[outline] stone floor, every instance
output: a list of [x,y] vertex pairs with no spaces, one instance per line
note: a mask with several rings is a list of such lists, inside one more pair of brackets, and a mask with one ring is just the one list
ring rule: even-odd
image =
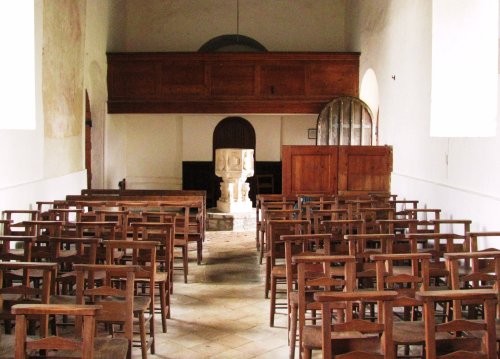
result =
[[[259,266],[255,245],[255,232],[226,232],[208,232],[204,247],[204,256],[203,265],[197,266],[195,261],[190,261],[188,284],[182,283],[180,273],[175,277],[174,292],[172,299],[172,317],[168,322],[168,332],[163,334],[157,318],[156,355],[148,355],[152,358],[233,358],[241,359],[252,358],[269,358],[276,359],[288,357],[286,315],[276,315],[276,328],[269,327],[269,300],[264,298],[264,266]],[[140,358],[140,350],[134,349],[134,358]],[[194,252],[190,254],[194,260]]]

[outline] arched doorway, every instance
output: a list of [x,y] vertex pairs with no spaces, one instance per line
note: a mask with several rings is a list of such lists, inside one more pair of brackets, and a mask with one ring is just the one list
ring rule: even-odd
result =
[[[212,158],[213,168],[215,168],[215,150],[219,148],[231,148],[254,149],[254,160],[255,162],[256,139],[255,131],[251,123],[247,120],[241,117],[235,116],[225,118],[218,123],[213,132],[213,147]],[[216,201],[220,196],[220,186],[221,178],[215,176],[215,173],[212,188],[213,197]],[[254,182],[253,177],[248,179],[251,188],[250,193],[250,197],[255,204],[255,197]]]

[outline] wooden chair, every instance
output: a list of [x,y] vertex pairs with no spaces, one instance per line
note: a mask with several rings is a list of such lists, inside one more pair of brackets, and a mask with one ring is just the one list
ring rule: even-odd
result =
[[[292,262],[292,257],[299,255],[330,255],[330,251],[331,235],[327,234],[305,234],[301,235],[282,235],[279,240],[285,242],[285,263],[287,291],[287,306],[288,322],[287,326],[289,333],[290,357],[294,357],[296,337],[297,330],[298,310],[299,301],[298,300],[298,292],[293,289],[297,287],[298,274],[297,265]],[[275,315],[272,311],[270,314]]]
[[[278,211],[296,210],[300,212],[295,206],[295,202],[291,201],[281,201],[279,202],[265,202],[261,204],[261,210],[260,215],[261,215],[259,231],[260,231],[260,240],[258,245],[259,251],[259,263],[262,264],[263,259],[267,250],[267,226],[268,218],[273,216],[266,213],[269,211]],[[293,215],[290,213],[291,217]]]
[[[410,353],[410,346],[422,346],[422,359],[425,352],[423,348],[425,341],[425,333],[424,322],[417,318],[417,309],[422,310],[423,303],[415,298],[415,293],[421,291],[429,290],[429,262],[431,258],[431,254],[427,253],[408,253],[404,254],[390,254],[372,255],[371,258],[376,264],[377,280],[377,291],[392,290],[399,294],[393,303],[393,308],[402,307],[404,311],[399,321],[394,321],[393,332],[393,339],[395,347],[395,353],[398,354],[398,346],[404,346],[406,358]],[[395,265],[399,262],[405,262],[410,261],[411,265],[403,270]]]
[[[393,291],[354,291],[356,292],[333,293],[315,293],[314,298],[321,304],[322,310],[322,350],[324,359],[340,358],[345,359],[356,359],[360,358],[381,359],[391,359],[395,358],[393,339],[393,327],[392,311],[393,301],[397,298],[397,293]],[[368,301],[378,301],[378,308],[383,308],[382,313],[376,323],[358,319],[353,319],[348,317],[348,311],[344,322],[332,324],[331,307],[334,303],[343,302],[349,303],[357,300]],[[310,356],[306,355],[303,358],[310,359]],[[309,354],[306,350],[304,354]]]
[[[449,285],[449,271],[443,257],[444,253],[469,252],[470,250],[468,241],[458,234],[450,233],[410,233],[405,236],[409,240],[412,253],[423,252],[432,254],[432,260],[430,266],[430,276],[434,281],[434,286],[438,286],[442,284]],[[467,268],[470,268],[468,264],[462,268]]]
[[201,263],[202,245],[202,241],[199,233],[194,232],[191,231],[192,227],[190,227],[190,203],[183,201],[167,203],[162,203],[160,209],[161,212],[170,212],[176,214],[174,221],[175,232],[174,243],[174,248],[180,248],[181,251],[182,267],[184,278],[184,283],[187,283],[189,270],[189,243],[191,238],[196,237],[197,245],[197,260],[199,265]]
[[343,220],[347,219],[347,209],[325,209],[319,210],[310,210],[306,219],[311,221],[313,226],[313,233],[328,233],[328,229],[325,227],[325,223],[328,223],[328,221]]
[[323,233],[327,233],[332,235],[331,252],[338,255],[349,255],[349,245],[348,240],[345,239],[345,236],[348,235],[365,234],[364,220],[356,220],[342,219],[340,220],[329,220],[321,222]]
[[[494,288],[496,289],[500,288],[500,251],[496,250],[485,250],[487,251],[460,253],[445,253],[444,256],[450,271],[451,285],[451,289],[455,290],[464,289]],[[468,316],[471,320],[477,317],[477,303],[462,301],[462,306],[469,306]],[[460,267],[464,261],[471,262],[471,270],[465,274],[461,273]],[[497,327],[500,331],[500,321],[497,321]],[[500,306],[497,312],[500,316]],[[454,308],[454,310],[461,310],[461,308]]]
[[262,210],[261,208],[263,203],[268,202],[274,202],[272,201],[281,202],[286,201],[286,196],[279,194],[256,194],[256,202],[255,206],[256,210],[256,247],[258,251],[260,248],[260,234],[262,218]]
[[[320,304],[314,300],[313,295],[318,292],[325,292],[338,291],[351,292],[354,290],[355,260],[355,256],[343,256],[336,255],[328,256],[316,255],[312,256],[302,255],[292,257],[292,263],[296,265],[298,270],[297,281],[298,292],[297,299],[298,303],[296,320],[291,321],[292,325],[298,322],[299,342],[299,347],[300,353],[304,352],[306,358],[311,356],[311,351],[315,349],[321,349],[321,330],[319,326],[314,326],[318,318],[315,313],[322,310]],[[337,303],[329,309],[337,311],[337,320],[343,321],[345,317],[350,318],[352,315],[352,304]],[[292,328],[290,342],[291,346],[295,344],[295,328]],[[310,322],[314,325],[306,325],[306,321]],[[307,315],[311,312],[311,316]]]
[[394,253],[411,253],[411,248],[409,240],[404,236],[408,233],[416,233],[417,231],[418,220],[406,219],[393,219],[391,220],[377,220],[377,224],[379,225],[379,233],[388,234],[394,234],[395,238],[392,249]]
[[62,221],[62,235],[69,237],[76,237],[76,227],[75,223],[81,221],[81,217],[84,209],[64,208],[52,208],[47,211],[48,220],[53,221]]
[[[116,222],[103,222],[85,221],[80,222],[75,222],[76,229],[76,233],[77,237],[81,238],[86,237],[97,238],[101,238],[103,241],[97,250],[97,263],[104,263],[107,258],[107,254],[106,250],[105,245],[108,241],[112,241],[116,240]],[[115,252],[116,257],[115,260],[119,260],[124,256],[125,252]]]
[[39,219],[40,213],[38,210],[2,210],[2,216],[4,220],[10,221],[10,226],[9,224],[7,232],[4,227],[4,234],[7,235],[11,234],[14,235],[18,234],[21,235],[26,235],[24,226],[21,222],[29,220],[31,221],[35,221]]
[[[469,243],[469,247],[471,252],[477,252],[479,247],[480,242],[484,241],[485,243],[480,247],[484,247],[483,251],[484,250],[497,250],[500,246],[500,244],[496,244],[496,242],[500,241],[500,231],[484,231],[480,232],[470,232],[466,234],[467,242]],[[492,242],[494,242],[492,247]]]
[[[276,297],[278,281],[282,283],[286,283],[286,277],[284,243],[279,241],[280,235],[299,234],[311,234],[311,226],[309,221],[303,220],[271,220],[267,222],[268,229],[267,232],[268,250],[266,254],[265,295],[266,299],[271,291],[271,310],[273,314],[276,308]],[[270,327],[274,326],[274,313],[270,318]]]
[[[57,264],[53,263],[14,262],[0,262],[0,287],[1,303],[0,320],[4,321],[6,334],[10,334],[11,327],[11,323],[14,319],[11,309],[12,305],[23,303],[38,303],[45,304],[49,303],[51,286],[53,273],[57,272]],[[30,271],[42,271],[42,280],[38,287],[33,286],[30,276]],[[22,275],[22,280],[19,285],[8,279],[7,274],[13,271],[21,271]],[[48,328],[46,318],[41,318],[41,334],[46,334]]]
[[435,225],[430,221],[440,220],[441,209],[417,208],[407,209],[403,212],[406,219],[415,219],[419,221],[417,231],[417,233],[424,233],[435,232]]
[[[162,322],[162,327],[164,334],[167,330],[166,318],[170,318],[170,290],[173,286],[172,276],[173,270],[173,254],[174,232],[174,223],[159,223],[137,222],[132,224],[133,236],[133,241],[157,241],[161,244],[156,247],[156,263],[160,264],[159,268],[163,270],[156,272],[155,283],[158,287],[160,292],[160,310]],[[147,249],[142,254],[138,253],[141,259],[148,261],[149,250]],[[148,290],[154,291],[154,287]],[[164,293],[161,292],[163,289]]]
[[[488,289],[472,289],[470,290],[456,290],[426,291],[416,293],[416,299],[423,301],[424,305],[424,313],[426,344],[426,359],[445,358],[457,358],[465,359],[488,358],[490,359],[497,358],[496,341],[495,315],[498,292],[496,290]],[[455,310],[453,313],[453,320],[440,324],[436,324],[435,309],[435,302],[454,301],[454,307],[461,308],[461,301],[470,301],[481,301],[484,307],[484,321],[476,321],[463,320],[461,310]],[[440,333],[453,333],[454,335],[450,338],[440,340],[435,337]],[[478,334],[471,335],[471,332],[476,332],[483,331],[482,338],[478,338]]]
[[409,208],[407,209],[417,209],[419,201],[417,200],[402,200],[394,199],[388,201],[388,204],[393,207],[395,211],[395,215],[396,219],[403,219],[407,217],[407,213],[406,210],[408,206]]
[[[360,208],[358,212],[359,214],[359,219],[364,220],[365,224],[365,233],[380,233],[380,227],[378,223],[379,220],[390,220],[394,219],[394,209],[390,207],[378,208],[380,207],[373,207],[369,208]],[[355,217],[351,219],[356,219]]]
[[75,264],[96,264],[97,260],[97,248],[102,242],[102,238],[85,237],[81,238],[75,237],[50,237],[48,242],[49,254],[48,260],[58,264],[58,269],[57,276],[55,277],[52,303],[63,304],[71,304],[61,297],[67,295],[75,295],[76,277],[76,273],[73,268]]
[[[18,304],[11,309],[16,318],[16,336],[15,359],[22,359],[32,357],[32,353],[41,354],[37,352],[57,351],[58,356],[68,353],[73,357],[78,357],[84,359],[110,358],[123,359],[127,357],[128,345],[127,341],[122,338],[94,338],[95,323],[95,319],[99,314],[102,307],[95,305],[55,305],[49,304],[45,305],[39,304]],[[27,339],[27,318],[32,315],[43,316],[52,316],[59,315],[80,317],[83,324],[82,327],[78,327],[74,339],[60,336],[54,336],[44,337],[37,339]]]
[[[176,210],[176,208],[180,209],[181,211],[176,219],[176,229],[175,233],[178,238],[184,237],[188,243],[191,242],[196,242],[196,250],[197,264],[200,265],[202,261],[203,254],[204,226],[202,216],[202,207],[200,202],[192,201],[171,201],[167,202],[160,202],[160,211],[169,211]],[[192,213],[192,211],[196,211],[196,213]]]
[[10,230],[10,226],[12,222],[12,220],[0,219],[0,235],[4,235],[8,234]]
[[[109,264],[113,263],[116,256],[115,252],[123,250],[128,250],[132,251],[131,264],[140,266],[140,270],[135,273],[135,283],[147,284],[149,287],[149,294],[141,297],[148,299],[149,318],[148,316],[151,353],[154,354],[155,350],[155,327],[154,325],[155,311],[154,301],[155,297],[155,284],[159,287],[160,304],[162,309],[162,325],[166,325],[165,320],[167,311],[166,306],[166,296],[168,277],[166,272],[157,272],[156,251],[158,246],[160,246],[160,242],[154,241],[130,241],[116,240],[106,242],[107,252],[107,260]],[[141,304],[145,304],[143,300]],[[137,297],[135,302],[138,302]]]
[[115,231],[115,235],[117,239],[127,240],[129,211],[102,210],[100,209],[94,211],[97,217],[96,220],[98,222],[116,222]]
[[[139,303],[134,297],[134,293],[135,275],[141,270],[139,266],[129,265],[92,265],[78,264],[74,266],[77,275],[76,304],[80,305],[89,304],[95,304],[101,306],[103,309],[96,313],[95,320],[112,326],[114,324],[123,325],[124,334],[123,335],[127,340],[127,357],[131,359],[131,352],[133,341],[133,327],[134,313],[136,313],[139,319],[139,326],[142,358],[147,359],[147,353],[145,312],[149,306],[149,297]],[[105,272],[105,281],[95,280],[97,272]],[[118,280],[122,287],[122,289],[112,286],[113,280]],[[77,318],[74,326],[78,329],[81,325],[81,318]],[[154,355],[154,344],[151,344],[151,351]],[[102,285],[96,286],[100,282]]]

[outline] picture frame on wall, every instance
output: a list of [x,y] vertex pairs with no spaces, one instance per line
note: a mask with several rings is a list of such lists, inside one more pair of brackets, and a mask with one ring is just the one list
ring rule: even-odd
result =
[[311,129],[308,129],[308,139],[316,139],[317,137],[317,129],[313,128],[309,128]]

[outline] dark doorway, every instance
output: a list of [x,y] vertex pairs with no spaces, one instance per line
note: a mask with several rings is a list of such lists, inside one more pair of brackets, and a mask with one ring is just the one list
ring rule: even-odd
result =
[[[213,137],[213,149],[212,158],[213,168],[215,168],[215,150],[219,148],[229,148],[254,149],[254,162],[255,160],[256,137],[254,128],[249,121],[241,117],[227,117],[219,122],[214,130]],[[216,201],[220,196],[220,186],[221,178],[217,177],[213,173],[212,198],[215,199],[215,204],[216,206]],[[250,184],[250,197],[255,204],[255,189],[253,177],[252,177],[247,180]]]
[[90,103],[88,93],[86,90],[85,95],[85,167],[87,171],[87,189],[91,189],[92,176],[91,161],[91,154],[92,150],[91,139],[92,117],[91,116]]

